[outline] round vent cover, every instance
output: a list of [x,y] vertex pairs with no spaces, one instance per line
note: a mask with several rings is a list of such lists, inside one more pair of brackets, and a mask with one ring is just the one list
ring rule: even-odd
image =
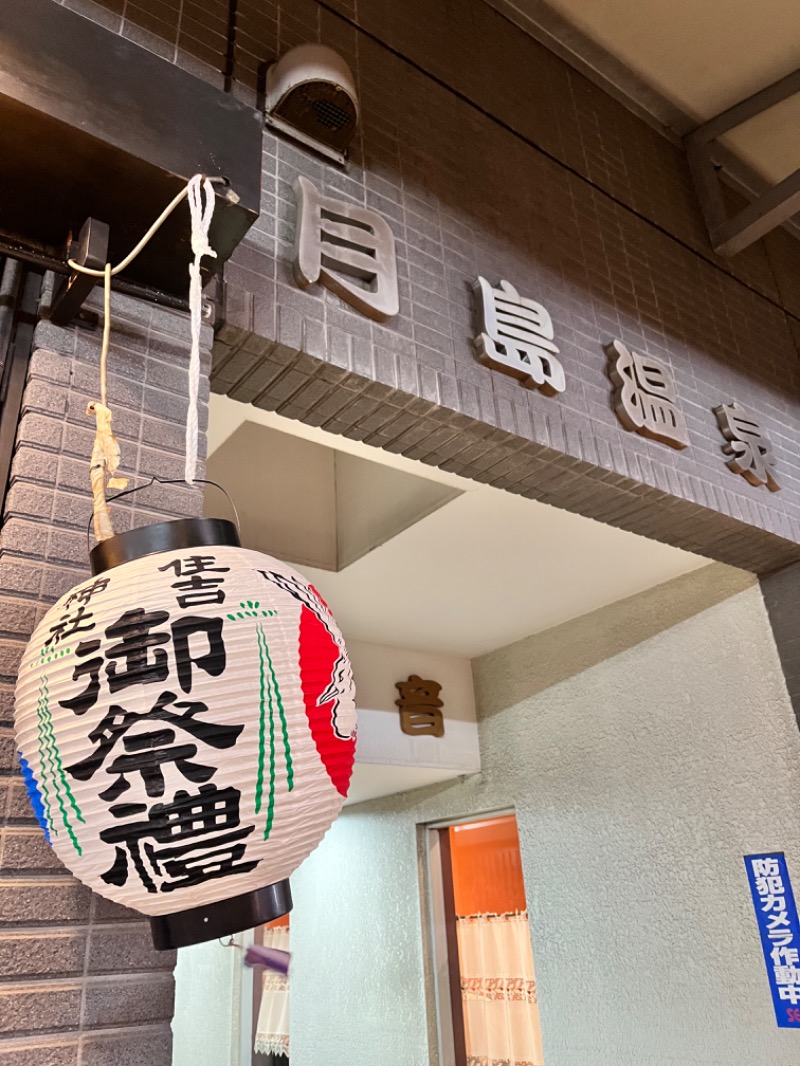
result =
[[359,109],[352,73],[343,58],[331,49],[323,45],[305,44],[290,50],[267,70],[266,117],[288,133],[296,132],[300,140],[313,141],[325,148],[342,154],[352,140],[358,125]]
[[353,101],[343,89],[328,82],[314,81],[297,87],[289,92],[274,110],[274,114],[306,134],[340,150],[344,150],[352,139],[357,123],[357,112]]

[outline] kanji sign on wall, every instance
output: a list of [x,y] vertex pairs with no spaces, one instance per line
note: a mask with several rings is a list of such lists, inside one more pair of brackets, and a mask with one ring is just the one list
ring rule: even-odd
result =
[[670,369],[664,364],[652,357],[642,355],[629,349],[620,340],[615,340],[605,347],[610,361],[609,373],[615,388],[614,405],[618,418],[626,429],[678,449],[687,448],[689,441],[686,420],[677,403],[677,392]]
[[778,1027],[800,1028],[800,924],[784,853],[746,855],[745,862],[758,924]]
[[517,377],[527,388],[538,388],[547,395],[555,395],[565,390],[565,377],[563,368],[557,356],[560,351],[554,342],[554,329],[550,314],[541,303],[522,297],[515,287],[505,280],[501,280],[495,289],[485,278],[479,276],[473,286],[478,302],[478,335],[472,340],[479,359],[486,365]]
[[[389,222],[369,207],[328,196],[302,175],[294,184],[298,210],[293,253],[293,271],[296,282],[303,289],[320,282],[361,313],[381,323],[398,314],[400,308],[395,241]],[[472,284],[475,300],[476,332],[471,341],[476,357],[484,366],[514,377],[526,387],[554,399],[567,390],[567,379],[550,312],[542,303],[521,294],[514,284],[502,279],[495,285],[479,274]],[[681,451],[690,445],[689,429],[671,367],[651,354],[641,354],[614,338],[603,345],[609,360],[608,373],[614,387],[613,407],[624,429]],[[733,402],[712,408],[725,441],[723,448],[727,466],[755,487],[765,486],[773,493],[780,489],[773,472],[777,461],[760,416]]]
[[398,314],[399,302],[395,240],[391,229],[383,217],[371,209],[321,194],[309,180],[301,176],[295,184],[298,213],[293,260],[294,275],[297,282],[303,289],[319,281],[358,311],[381,322]]
[[753,486],[766,485],[771,492],[779,491],[780,487],[775,480],[772,471],[776,463],[772,447],[756,417],[736,401],[713,408],[726,443],[722,449],[727,457],[726,464],[731,471],[741,475]]
[[235,897],[285,879],[316,846],[340,810],[348,789],[355,749],[355,696],[351,669],[339,628],[318,593],[292,568],[260,553],[226,545],[164,551],[118,565],[79,585],[56,603],[34,632],[21,664],[16,695],[16,732],[29,791],[48,839],[65,865],[98,893],[151,915],[165,915]]
[[442,709],[445,703],[438,697],[442,687],[437,681],[423,679],[414,673],[405,681],[397,682],[396,685],[401,697],[395,701],[400,710],[401,731],[410,736],[426,735],[443,738],[445,730]]

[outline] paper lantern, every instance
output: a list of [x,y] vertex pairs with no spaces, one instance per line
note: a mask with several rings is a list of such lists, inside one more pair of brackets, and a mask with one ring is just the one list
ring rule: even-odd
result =
[[93,576],[62,597],[37,627],[22,659],[16,693],[16,735],[31,800],[50,842],[65,865],[97,893],[150,915],[155,945],[164,949],[209,939],[269,921],[292,908],[287,877],[316,846],[338,814],[347,793],[355,753],[355,698],[352,673],[341,633],[323,600],[296,570],[268,556],[241,548],[232,523],[200,519],[163,523],[119,535],[98,545],[91,554]]

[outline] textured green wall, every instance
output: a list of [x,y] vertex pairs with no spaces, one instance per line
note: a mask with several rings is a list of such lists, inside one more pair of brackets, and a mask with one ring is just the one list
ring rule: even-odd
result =
[[420,1066],[436,1060],[423,932],[419,824],[513,805],[517,811],[530,913],[547,1066],[797,1066],[797,1034],[776,1029],[742,858],[749,851],[784,849],[800,889],[800,859],[795,800],[800,788],[800,741],[759,589],[749,576],[716,565],[484,657],[474,663],[484,770],[472,778],[350,808],[293,880],[297,908],[293,917],[292,1066]]

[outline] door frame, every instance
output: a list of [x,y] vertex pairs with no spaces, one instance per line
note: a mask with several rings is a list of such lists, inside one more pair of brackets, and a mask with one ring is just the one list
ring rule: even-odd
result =
[[483,821],[502,816],[517,815],[514,807],[502,807],[429,823],[422,826],[425,855],[425,870],[427,886],[425,896],[438,1045],[438,1066],[466,1066],[467,1060],[460,983],[450,849],[449,830],[452,826]]

